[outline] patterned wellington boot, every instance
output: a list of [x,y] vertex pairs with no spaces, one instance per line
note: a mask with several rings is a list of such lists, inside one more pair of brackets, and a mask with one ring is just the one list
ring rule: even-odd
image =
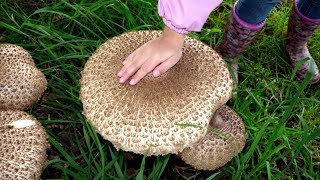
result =
[[237,65],[238,56],[242,53],[255,37],[256,35],[264,25],[265,21],[262,22],[258,24],[250,24],[240,19],[236,13],[236,4],[235,4],[232,11],[232,15],[231,15],[227,24],[225,28],[225,31],[222,42],[220,46],[220,54],[225,58],[229,59],[233,72],[230,72],[234,75],[233,76],[234,81],[235,79],[234,88],[237,86],[238,82],[238,63]]
[[308,39],[312,36],[313,32],[319,27],[320,23],[320,19],[315,20],[308,18],[299,12],[297,5],[298,0],[296,0],[290,14],[289,22],[288,26],[287,39],[286,50],[290,57],[291,63],[294,69],[298,62],[306,58],[310,58],[297,70],[296,76],[298,80],[303,80],[305,75],[309,70],[309,66],[312,61],[314,63],[313,74],[310,84],[314,84],[320,81],[320,77],[319,70],[315,62],[311,56],[307,47],[307,43]]

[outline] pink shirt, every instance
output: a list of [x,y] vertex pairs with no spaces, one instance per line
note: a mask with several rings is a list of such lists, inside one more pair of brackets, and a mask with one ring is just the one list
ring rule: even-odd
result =
[[166,25],[171,29],[181,34],[185,34],[191,31],[201,31],[201,30],[209,15],[223,0],[158,0],[158,12],[161,17]]

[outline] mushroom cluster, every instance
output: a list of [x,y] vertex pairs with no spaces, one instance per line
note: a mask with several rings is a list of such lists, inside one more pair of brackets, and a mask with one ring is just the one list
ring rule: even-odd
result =
[[10,44],[1,44],[0,47],[0,138],[0,169],[1,167],[0,179],[39,179],[43,166],[46,161],[46,151],[49,145],[45,131],[39,122],[32,116],[22,111],[29,108],[41,98],[47,85],[47,82],[43,73],[36,68],[33,60],[29,53],[21,47]]
[[150,40],[160,36],[161,31],[138,31],[123,34],[109,40],[100,46],[88,60],[82,73],[80,93],[80,98],[83,104],[83,112],[87,120],[92,123],[97,132],[114,145],[118,149],[146,155],[162,155],[170,153],[179,154],[185,162],[198,169],[212,170],[222,166],[232,159],[235,154],[241,151],[245,143],[245,130],[242,119],[231,109],[224,105],[232,97],[233,80],[224,61],[214,50],[205,44],[190,37],[185,37],[182,59],[166,73],[160,77],[156,78],[148,76],[134,86],[120,84],[116,73],[121,67],[124,59],[137,48]]

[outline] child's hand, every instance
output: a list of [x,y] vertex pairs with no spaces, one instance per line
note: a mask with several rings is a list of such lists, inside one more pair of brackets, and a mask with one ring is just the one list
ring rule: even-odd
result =
[[157,77],[164,73],[173,66],[179,61],[182,55],[182,50],[184,39],[184,35],[176,33],[176,32],[166,27],[164,28],[163,34],[159,37],[155,39],[148,42],[137,49],[131,54],[123,61],[123,66],[118,73],[119,78],[120,78],[119,82],[123,83],[131,77],[129,84],[134,85],[136,84],[151,71],[154,77]]

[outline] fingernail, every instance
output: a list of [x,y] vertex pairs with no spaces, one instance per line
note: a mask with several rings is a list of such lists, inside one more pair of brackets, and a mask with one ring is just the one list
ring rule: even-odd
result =
[[119,81],[121,83],[125,82],[124,81],[124,78],[122,76]]
[[160,73],[159,71],[154,71],[153,75],[155,76],[153,77],[157,77],[161,74]]
[[131,84],[129,85],[134,85],[135,84],[135,80],[133,78],[129,83]]

